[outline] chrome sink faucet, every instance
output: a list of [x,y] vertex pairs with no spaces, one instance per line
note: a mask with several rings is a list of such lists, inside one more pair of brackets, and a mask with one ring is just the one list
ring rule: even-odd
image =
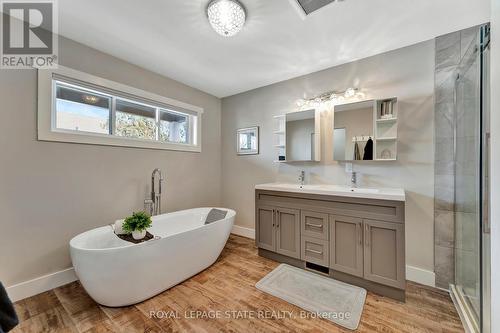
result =
[[[152,216],[161,214],[161,204],[162,184],[164,180],[161,170],[157,168],[153,170],[151,178],[151,191],[150,198],[143,201],[147,212],[147,208],[149,205],[149,214]],[[157,190],[155,185],[156,175],[158,175],[158,184],[157,182],[158,187]]]
[[301,187],[304,186],[305,180],[305,171],[303,170],[301,170],[299,176],[300,185]]
[[357,188],[357,173],[353,171],[351,174],[351,187],[353,188]]

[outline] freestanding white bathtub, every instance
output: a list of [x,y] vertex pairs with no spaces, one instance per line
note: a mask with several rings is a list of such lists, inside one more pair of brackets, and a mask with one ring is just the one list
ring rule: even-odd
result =
[[76,274],[88,294],[98,303],[110,307],[126,306],[143,301],[183,281],[205,269],[214,263],[225,246],[234,222],[235,214],[233,210],[218,208],[228,212],[224,219],[205,225],[205,219],[211,208],[196,208],[152,217],[153,225],[148,231],[152,234],[161,238],[138,244],[134,244],[120,239],[114,233],[111,226],[100,227],[83,233],[73,238],[70,242],[71,257]]

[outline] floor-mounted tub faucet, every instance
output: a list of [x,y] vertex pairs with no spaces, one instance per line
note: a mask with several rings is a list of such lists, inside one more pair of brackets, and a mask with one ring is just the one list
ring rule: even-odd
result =
[[[161,214],[161,204],[162,184],[164,180],[161,170],[157,168],[153,170],[151,178],[151,193],[150,198],[144,201],[145,207],[149,206],[149,212],[151,216],[157,215]],[[158,175],[158,184],[157,182],[158,187],[155,186],[156,175]]]

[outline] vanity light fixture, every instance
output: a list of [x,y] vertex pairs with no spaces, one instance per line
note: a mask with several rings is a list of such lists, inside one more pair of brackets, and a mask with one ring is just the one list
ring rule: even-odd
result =
[[225,37],[230,37],[235,35],[242,29],[246,19],[246,13],[242,4],[236,0],[213,0],[208,4],[207,11],[208,19],[212,27],[216,32]]
[[296,101],[296,105],[300,108],[304,108],[319,107],[321,104],[326,103],[333,104],[333,105],[342,103],[346,100],[356,99],[361,100],[366,96],[357,88],[349,88],[344,91],[332,91],[326,92],[314,97],[306,99],[300,99]]

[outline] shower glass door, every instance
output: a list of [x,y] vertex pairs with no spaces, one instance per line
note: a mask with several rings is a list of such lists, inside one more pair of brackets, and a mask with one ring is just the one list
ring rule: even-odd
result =
[[491,329],[490,268],[490,258],[489,183],[490,147],[489,143],[490,99],[490,76],[489,23],[478,28],[478,33],[464,54],[458,67],[455,86],[454,135],[454,169],[455,173],[454,192],[455,244],[455,282],[451,287],[451,294],[468,331],[489,333]]
[[476,328],[480,328],[481,304],[481,254],[480,250],[481,222],[481,88],[481,63],[480,36],[478,35],[467,50],[461,61],[455,87],[455,215],[455,287]]

